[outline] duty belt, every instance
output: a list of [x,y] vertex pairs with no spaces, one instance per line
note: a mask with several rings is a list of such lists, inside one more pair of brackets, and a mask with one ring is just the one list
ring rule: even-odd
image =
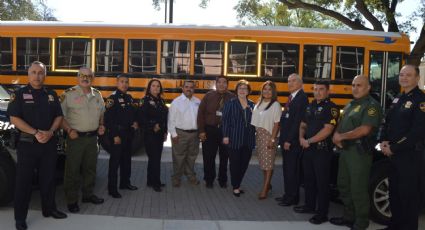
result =
[[189,130],[185,130],[177,128],[175,129],[183,132],[191,133],[196,132],[199,130],[195,129]]
[[97,134],[97,130],[94,131],[82,132],[77,131],[79,137],[88,136],[86,137],[96,136]]
[[24,142],[30,143],[34,143],[35,141],[35,136],[31,134],[23,132],[21,132],[19,137],[19,141]]

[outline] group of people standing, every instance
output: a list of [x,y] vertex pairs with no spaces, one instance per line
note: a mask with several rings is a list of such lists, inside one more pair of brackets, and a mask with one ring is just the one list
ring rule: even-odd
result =
[[[104,101],[99,91],[92,87],[94,76],[90,68],[81,68],[78,73],[78,85],[66,90],[60,99],[55,92],[44,87],[46,69],[42,62],[33,62],[28,71],[29,84],[13,93],[7,109],[12,122],[20,132],[18,147],[17,177],[15,199],[15,212],[16,230],[27,230],[26,220],[31,194],[31,181],[35,169],[39,170],[43,216],[60,219],[68,216],[56,208],[55,199],[56,138],[54,132],[62,128],[66,134],[66,149],[67,157],[65,165],[64,187],[68,210],[73,213],[79,212],[79,191],[81,187],[82,202],[100,204],[105,201],[93,193],[95,183],[98,148],[97,137],[104,135],[111,143],[108,178],[108,194],[114,198],[122,198],[118,189],[138,190],[131,182],[131,141],[135,131],[140,129],[143,133],[148,162],[147,171],[147,186],[160,193],[164,184],[160,180],[161,153],[169,131],[171,135],[173,166],[172,187],[181,187],[183,175],[191,185],[199,185],[194,166],[202,142],[205,188],[213,188],[216,178],[221,188],[227,188],[227,167],[230,161],[230,177],[234,197],[240,197],[245,191],[240,187],[255,148],[264,179],[262,187],[258,194],[259,201],[266,199],[272,187],[271,182],[277,149],[281,146],[283,161],[284,195],[276,198],[280,206],[290,206],[299,204],[299,191],[302,174],[305,192],[305,205],[292,207],[295,212],[315,214],[309,221],[315,225],[328,221],[330,165],[334,146],[340,151],[338,178],[340,197],[344,204],[344,216],[329,219],[332,224],[347,226],[353,229],[366,229],[368,225],[369,199],[368,188],[374,139],[383,117],[380,105],[369,94],[371,86],[366,76],[356,76],[352,83],[353,100],[345,107],[341,116],[338,107],[329,99],[330,91],[329,82],[320,80],[314,83],[314,99],[311,103],[303,90],[302,77],[292,73],[288,78],[288,99],[283,109],[277,99],[278,92],[274,81],[265,81],[261,88],[260,96],[256,103],[250,100],[251,84],[245,80],[238,81],[233,94],[228,89],[228,79],[220,75],[216,80],[216,88],[207,93],[201,100],[194,96],[195,81],[185,80],[182,85],[182,94],[173,100],[169,108],[162,97],[163,89],[160,80],[153,78],[148,83],[145,96],[138,102],[128,94],[129,78],[125,75],[117,75],[117,90]],[[418,89],[419,73],[418,67],[407,65],[401,69],[399,81],[404,93],[395,99],[384,121],[384,134],[380,146],[384,155],[389,157],[391,165],[390,180],[390,194],[392,217],[390,229],[418,229],[419,174],[421,154],[423,147],[425,120],[425,95]],[[220,160],[219,171],[217,176],[215,160],[218,151]],[[118,184],[118,167],[120,179]]]

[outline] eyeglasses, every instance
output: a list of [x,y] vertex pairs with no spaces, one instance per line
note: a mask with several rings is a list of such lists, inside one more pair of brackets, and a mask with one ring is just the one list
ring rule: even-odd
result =
[[79,77],[82,78],[93,78],[93,74],[87,74],[89,75],[83,74],[79,74]]

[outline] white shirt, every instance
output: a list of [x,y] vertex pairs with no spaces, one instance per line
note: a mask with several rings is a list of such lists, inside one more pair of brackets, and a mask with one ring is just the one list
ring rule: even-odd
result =
[[168,120],[168,130],[172,137],[177,137],[176,128],[184,130],[197,130],[197,116],[200,100],[192,95],[191,99],[188,98],[183,94],[173,100],[171,104],[169,109]]
[[264,109],[268,106],[269,102],[266,103],[264,102],[259,105],[257,104],[254,108],[252,116],[251,123],[253,126],[263,128],[267,130],[271,135],[272,133],[273,127],[275,123],[279,122],[282,112],[282,108],[280,104],[276,101],[266,110]]
[[301,89],[301,88],[295,91],[296,92],[291,93],[292,99],[294,99],[297,94]]

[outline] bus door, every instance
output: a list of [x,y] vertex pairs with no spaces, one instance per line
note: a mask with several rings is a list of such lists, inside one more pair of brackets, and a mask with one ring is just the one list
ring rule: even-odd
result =
[[371,90],[371,94],[381,105],[386,111],[391,104],[393,100],[398,94],[400,91],[400,87],[398,83],[398,76],[401,68],[402,62],[402,53],[396,52],[374,51],[370,51],[369,77],[372,88]]

